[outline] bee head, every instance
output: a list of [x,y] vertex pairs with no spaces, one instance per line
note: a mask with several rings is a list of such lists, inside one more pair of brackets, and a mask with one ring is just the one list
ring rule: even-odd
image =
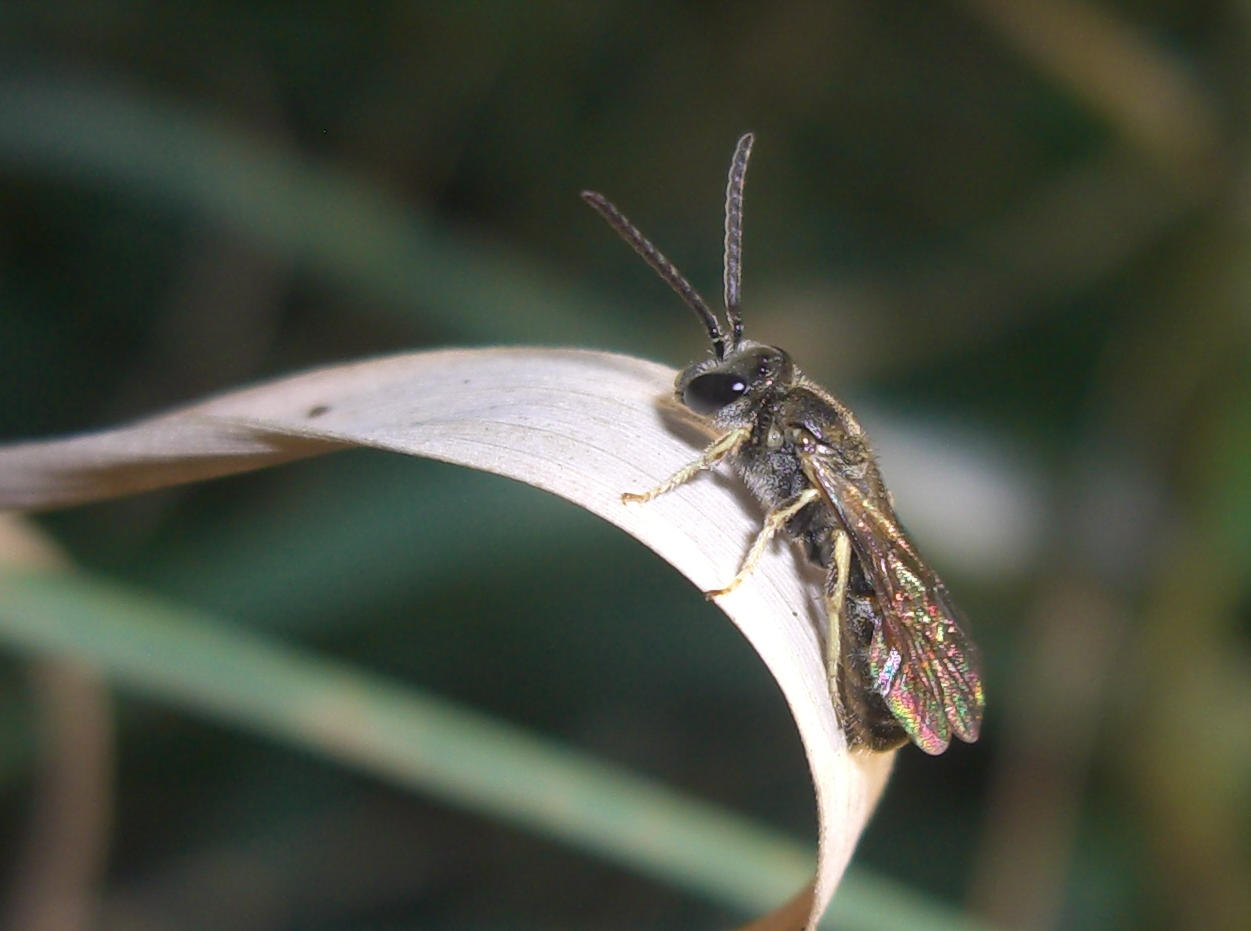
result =
[[675,383],[675,396],[679,402],[696,414],[710,418],[720,426],[729,427],[746,424],[752,421],[761,403],[778,389],[788,388],[794,378],[794,367],[789,355],[779,348],[744,340],[723,359],[709,359],[693,364],[681,372]]

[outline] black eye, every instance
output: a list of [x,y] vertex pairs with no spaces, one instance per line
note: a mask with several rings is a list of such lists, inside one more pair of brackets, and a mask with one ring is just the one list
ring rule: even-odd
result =
[[683,393],[683,403],[694,412],[700,414],[710,414],[724,407],[741,397],[747,389],[747,384],[743,378],[731,373],[712,372],[694,378],[686,387]]

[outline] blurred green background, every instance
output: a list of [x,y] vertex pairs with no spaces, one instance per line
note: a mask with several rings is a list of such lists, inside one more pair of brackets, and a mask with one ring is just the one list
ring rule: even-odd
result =
[[[710,298],[719,297],[723,176],[737,135],[758,134],[746,195],[744,298],[749,335],[790,348],[804,369],[862,411],[903,516],[963,607],[985,655],[991,707],[982,740],[933,759],[907,748],[856,859],[856,880],[896,879],[932,907],[1010,928],[1241,928],[1251,912],[1251,365],[1251,192],[1247,144],[1251,11],[1245,3],[777,2],[764,5],[223,3],[0,4],[0,438],[20,439],[104,426],[274,374],[404,348],[502,343],[587,346],[684,364],[707,350],[698,323],[576,197],[589,186],[613,198]],[[477,709],[812,843],[814,809],[803,756],[776,687],[725,618],[643,547],[563,502],[502,480],[396,456],[356,451],[266,472],[41,517],[41,524],[97,577]],[[7,645],[0,654],[0,859],[12,916],[39,886],[29,879],[67,716],[93,751],[60,763],[84,778],[86,819],[110,823],[87,928],[718,928],[746,918],[740,907],[456,806],[125,687],[76,693],[63,672]],[[887,893],[842,921],[864,927],[892,910]]]

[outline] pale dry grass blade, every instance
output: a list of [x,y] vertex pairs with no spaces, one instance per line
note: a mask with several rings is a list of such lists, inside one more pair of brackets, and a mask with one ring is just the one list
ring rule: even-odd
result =
[[[416,353],[321,369],[229,394],[118,430],[0,449],[0,507],[51,507],[249,469],[357,444],[439,459],[511,477],[567,498],[629,532],[663,557],[701,589],[716,588],[732,576],[761,519],[757,509],[733,484],[706,477],[645,505],[623,505],[621,492],[650,488],[691,458],[707,437],[671,399],[672,370],[649,362],[610,354],[572,350],[486,349]],[[811,928],[827,907],[888,776],[893,754],[852,754],[848,750],[828,697],[818,632],[822,620],[800,565],[789,548],[768,551],[751,577],[720,604],[767,664],[793,714],[812,772],[819,818],[818,866],[813,885],[787,912],[806,912]]]

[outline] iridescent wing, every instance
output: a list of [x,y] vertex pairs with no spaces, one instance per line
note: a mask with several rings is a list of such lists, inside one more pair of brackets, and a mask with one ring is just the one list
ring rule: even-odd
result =
[[952,734],[966,741],[977,740],[986,701],[976,648],[958,624],[958,614],[942,581],[918,556],[914,546],[889,509],[871,500],[827,458],[816,453],[801,456],[805,473],[837,512],[851,537],[853,546],[878,597],[882,618],[871,640],[867,661],[878,691],[909,736],[925,753],[938,754],[947,748]]

